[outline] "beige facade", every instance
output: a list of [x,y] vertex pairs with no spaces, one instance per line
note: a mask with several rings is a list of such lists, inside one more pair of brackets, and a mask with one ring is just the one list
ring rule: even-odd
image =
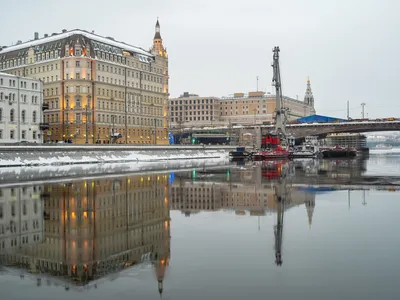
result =
[[219,108],[218,104],[220,99],[216,97],[201,97],[194,94],[185,93],[178,98],[174,98],[168,99],[169,103],[168,107],[169,111],[170,127],[173,128],[178,128],[181,126],[212,126],[214,122],[218,122],[219,114]]
[[[236,93],[231,97],[201,97],[193,94],[185,93],[178,98],[173,98],[169,99],[169,115],[171,128],[206,127],[237,125],[262,125],[263,123],[274,122],[276,110],[276,100],[275,95],[267,94],[263,92],[249,92],[248,94],[240,93]],[[311,93],[310,85],[308,81],[308,88],[306,92],[306,97],[304,101],[297,100],[286,96],[282,97],[282,107],[286,108],[287,116],[287,122],[302,117],[315,114],[314,101],[310,101],[307,93]]]
[[147,51],[115,40],[111,37],[104,37],[82,30],[65,31],[40,38],[35,33],[35,40],[0,49],[0,71],[20,76],[32,77],[41,80],[44,84],[43,94],[45,103],[49,103],[49,110],[44,111],[44,122],[49,124],[49,130],[45,130],[46,141],[59,141],[71,139],[73,143],[95,143],[160,144],[168,144],[167,122],[168,74],[168,59],[166,50],[163,45],[160,33],[160,27],[158,21],[151,51]]

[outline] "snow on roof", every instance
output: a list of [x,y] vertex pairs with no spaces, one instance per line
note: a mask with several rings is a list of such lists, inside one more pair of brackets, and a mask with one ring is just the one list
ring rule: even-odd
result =
[[126,43],[113,40],[79,29],[75,29],[70,31],[50,36],[36,40],[32,40],[21,44],[10,46],[0,51],[0,55],[6,53],[23,49],[59,40],[64,39],[77,34],[82,35],[92,40],[96,41],[116,47],[129,51],[148,56],[153,56],[152,54],[145,50],[141,48],[126,44]]

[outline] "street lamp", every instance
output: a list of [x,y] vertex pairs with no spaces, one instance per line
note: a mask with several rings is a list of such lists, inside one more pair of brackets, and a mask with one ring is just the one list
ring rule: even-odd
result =
[[88,103],[85,107],[86,113],[86,130],[85,139],[86,137],[85,141],[85,144],[88,144]]
[[88,144],[88,139],[89,123],[89,116],[90,112],[88,112],[88,110],[90,107],[90,102],[91,96],[89,93],[87,96],[87,103],[85,107],[86,122],[85,126],[86,124],[86,131],[85,144]]

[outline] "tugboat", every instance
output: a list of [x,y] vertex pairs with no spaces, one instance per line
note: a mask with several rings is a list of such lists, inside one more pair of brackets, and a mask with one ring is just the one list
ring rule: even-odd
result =
[[236,151],[233,151],[229,152],[229,155],[232,160],[242,160],[247,158],[252,155],[251,154],[250,152],[246,151],[245,147],[238,147],[237,146]]
[[253,153],[253,159],[256,160],[262,160],[275,159],[279,158],[282,159],[289,158],[290,153],[287,148],[288,147],[283,146],[279,137],[277,133],[272,133],[266,135],[262,137],[261,146],[261,151],[259,151],[255,153]]
[[290,155],[290,157],[294,159],[299,158],[316,158],[320,155],[318,138],[313,136],[308,136],[305,138],[305,142],[298,146],[294,146],[292,151]]

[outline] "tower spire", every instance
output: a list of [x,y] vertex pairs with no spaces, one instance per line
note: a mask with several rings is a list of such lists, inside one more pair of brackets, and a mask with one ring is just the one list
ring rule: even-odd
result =
[[308,76],[306,92],[305,91],[304,103],[309,106],[311,106],[312,109],[314,109],[314,98],[312,93],[310,81],[310,77]]
[[164,48],[162,39],[160,31],[160,25],[158,17],[157,16],[157,21],[155,27],[155,34],[153,40],[153,46],[151,50],[152,54],[166,57],[167,55],[166,49]]

